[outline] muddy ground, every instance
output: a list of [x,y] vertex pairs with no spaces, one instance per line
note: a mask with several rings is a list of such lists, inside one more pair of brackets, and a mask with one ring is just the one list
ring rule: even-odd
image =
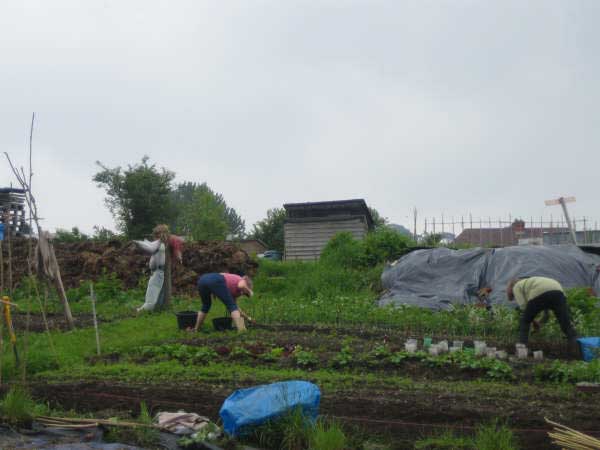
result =
[[[424,390],[391,390],[384,387],[364,389],[359,386],[353,389],[341,391],[324,391],[321,403],[321,413],[335,418],[350,426],[360,427],[367,434],[380,434],[392,436],[398,449],[412,448],[412,442],[423,436],[448,427],[467,432],[479,423],[492,421],[497,418],[508,421],[525,449],[547,449],[556,448],[551,445],[546,433],[549,428],[544,421],[545,416],[584,431],[598,430],[599,394],[581,394],[568,401],[560,398],[560,405],[550,396],[535,398],[524,397],[510,398],[492,393],[488,395],[449,392],[443,393]],[[34,395],[62,408],[101,414],[103,410],[129,411],[135,415],[140,402],[144,400],[152,411],[184,409],[217,418],[220,407],[225,398],[232,392],[233,388],[221,385],[204,385],[200,383],[181,385],[166,384],[155,386],[98,382],[77,382],[58,384],[39,383],[33,386]]]

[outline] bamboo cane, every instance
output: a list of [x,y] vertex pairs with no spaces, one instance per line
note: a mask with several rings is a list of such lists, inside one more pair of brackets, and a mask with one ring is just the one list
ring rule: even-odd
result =
[[564,449],[569,450],[596,450],[600,449],[600,440],[591,436],[585,434],[545,418],[546,422],[554,426],[554,430],[548,434],[555,444],[560,446]]
[[131,427],[137,427],[160,428],[160,426],[153,424],[148,424],[136,422],[118,421],[109,420],[105,419],[96,419],[74,418],[67,418],[43,416],[38,416],[34,418],[41,422],[61,423],[70,424],[93,424],[110,426]]
[[90,294],[92,306],[93,322],[94,327],[95,331],[96,343],[97,351],[97,355],[101,355],[100,341],[98,325],[96,312],[95,301],[95,295],[93,287],[93,283],[90,283]]

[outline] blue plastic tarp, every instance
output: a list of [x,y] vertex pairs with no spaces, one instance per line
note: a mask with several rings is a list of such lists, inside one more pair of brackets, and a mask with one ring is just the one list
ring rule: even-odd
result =
[[286,381],[244,389],[236,391],[225,400],[220,411],[220,416],[223,422],[224,431],[231,436],[236,436],[251,427],[260,425],[289,411],[299,407],[308,419],[317,420],[320,401],[320,390],[315,384],[304,381]]
[[600,358],[600,337],[586,337],[582,338],[579,338],[578,341],[580,345],[583,360],[587,362]]

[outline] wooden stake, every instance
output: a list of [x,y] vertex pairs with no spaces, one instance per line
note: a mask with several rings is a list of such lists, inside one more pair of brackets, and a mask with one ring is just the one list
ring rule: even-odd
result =
[[[10,236],[11,234],[11,228],[9,225],[7,230],[5,224],[5,232],[7,244],[7,249],[8,281],[8,285],[7,289],[9,297],[13,298],[12,297],[13,292],[12,291],[13,287],[12,270],[12,249]],[[5,220],[6,225],[7,220]]]
[[164,301],[163,308],[166,308],[170,306],[171,299],[172,295],[172,250],[171,248],[168,237],[165,243],[165,250],[164,285]]
[[96,343],[97,351],[97,355],[101,355],[100,341],[99,332],[96,313],[95,300],[95,295],[93,287],[93,283],[90,283],[90,296],[92,305],[93,323],[95,331]]

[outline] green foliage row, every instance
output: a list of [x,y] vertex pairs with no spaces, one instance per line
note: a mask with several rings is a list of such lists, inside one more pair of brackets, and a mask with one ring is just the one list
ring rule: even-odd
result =
[[535,376],[538,381],[550,381],[558,383],[596,382],[600,382],[600,358],[589,362],[580,361],[576,362],[567,362],[556,360],[544,365],[537,365],[535,369]]
[[351,233],[347,232],[338,233],[330,240],[322,251],[320,259],[323,264],[334,266],[339,266],[351,269],[358,269],[375,266],[379,264],[397,259],[405,253],[409,246],[413,245],[413,241],[408,237],[394,230],[384,227],[382,227],[372,232],[368,233],[364,240],[355,239]]

